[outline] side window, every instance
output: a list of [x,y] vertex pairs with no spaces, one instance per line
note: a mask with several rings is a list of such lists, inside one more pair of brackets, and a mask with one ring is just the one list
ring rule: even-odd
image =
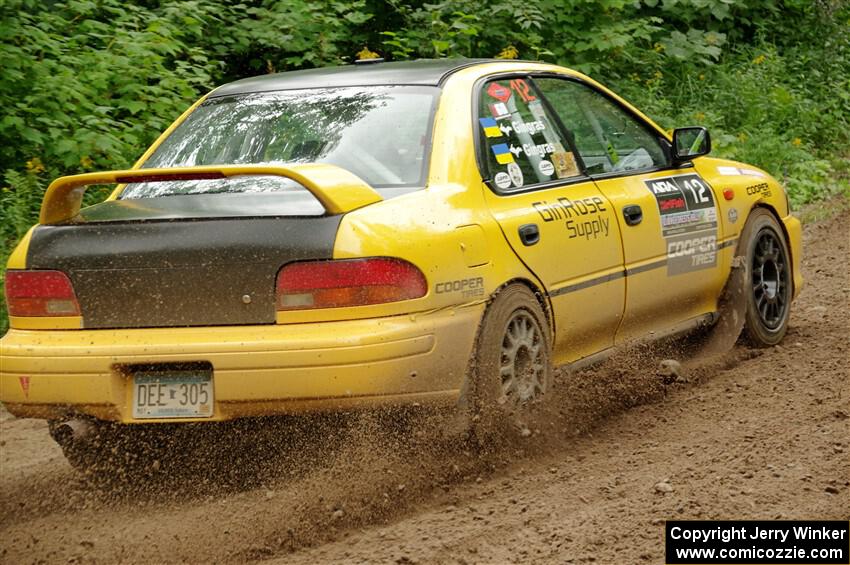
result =
[[575,158],[529,82],[521,78],[492,80],[484,85],[480,95],[478,133],[486,155],[485,160],[489,177],[500,192],[516,191],[528,186],[553,180],[573,177],[581,175]]
[[539,78],[535,83],[557,113],[566,129],[573,138],[575,146],[589,174],[596,174],[623,171],[636,171],[666,166],[668,161],[657,135],[651,132],[622,108],[600,93],[583,84],[572,81],[552,78]]

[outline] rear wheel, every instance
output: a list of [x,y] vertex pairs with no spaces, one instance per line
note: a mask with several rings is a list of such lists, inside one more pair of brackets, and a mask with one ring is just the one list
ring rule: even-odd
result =
[[508,426],[525,430],[550,388],[552,379],[550,332],[544,312],[534,294],[525,286],[517,284],[504,288],[491,303],[482,321],[463,399],[469,430],[474,436],[480,437]]
[[745,257],[746,272],[744,289],[747,299],[744,332],[749,341],[755,345],[764,347],[775,345],[781,341],[787,330],[792,294],[792,276],[790,268],[790,258],[787,243],[783,232],[774,216],[767,210],[759,208],[752,212],[742,233],[739,254]]

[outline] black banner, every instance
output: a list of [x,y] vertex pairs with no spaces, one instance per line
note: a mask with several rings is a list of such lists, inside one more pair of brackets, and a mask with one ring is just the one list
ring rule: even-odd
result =
[[739,565],[771,565],[778,564],[823,565],[850,565],[850,522],[842,521],[667,521],[665,532],[666,564],[671,565],[734,564]]

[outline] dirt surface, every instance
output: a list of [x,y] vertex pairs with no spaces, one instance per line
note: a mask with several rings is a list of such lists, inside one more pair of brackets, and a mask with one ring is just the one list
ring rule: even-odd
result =
[[664,384],[656,369],[660,360],[677,354],[669,349],[637,348],[618,355],[604,365],[575,374],[558,372],[559,410],[531,431],[476,449],[440,432],[432,417],[369,414],[235,430],[194,444],[192,472],[94,480],[72,471],[41,421],[14,419],[0,410],[0,563],[234,562],[269,561],[276,563],[360,562],[433,563],[662,563],[664,519],[850,519],[850,270],[850,214],[845,210],[833,218],[806,225],[804,271],[808,284],[793,308],[790,330],[781,346],[757,351],[741,346],[711,359],[686,358],[687,344],[676,345],[684,374],[676,383]]

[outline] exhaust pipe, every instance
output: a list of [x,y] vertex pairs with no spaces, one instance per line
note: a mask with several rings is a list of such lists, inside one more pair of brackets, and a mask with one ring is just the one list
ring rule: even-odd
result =
[[81,419],[74,419],[56,423],[51,423],[50,428],[51,435],[60,446],[66,447],[83,442],[92,434],[94,427],[91,422]]

